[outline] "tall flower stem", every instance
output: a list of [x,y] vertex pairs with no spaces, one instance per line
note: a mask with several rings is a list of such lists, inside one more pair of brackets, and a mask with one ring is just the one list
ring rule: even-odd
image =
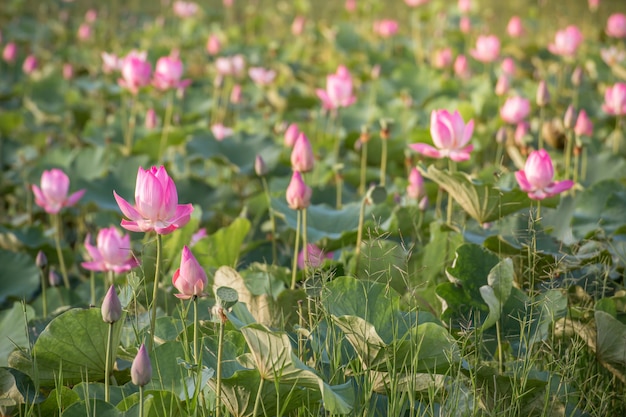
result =
[[61,246],[62,226],[61,216],[60,213],[52,214],[52,220],[54,224],[55,230],[55,243],[59,264],[61,270],[64,286],[68,289],[70,288],[70,284]]
[[90,271],[90,306],[95,306],[95,275],[94,271]]
[[222,367],[223,339],[224,341],[224,322],[225,318],[224,313],[220,306],[218,314],[219,314],[218,342],[217,365],[216,375],[216,388],[215,417],[220,417],[221,413],[221,389]]
[[619,152],[621,139],[621,117],[617,115],[616,119],[616,123],[615,130],[612,136],[613,136],[612,146],[613,154],[617,155]]
[[144,393],[143,386],[139,386],[139,414],[138,412],[139,417],[144,417]]
[[273,209],[271,205],[271,197],[268,184],[265,176],[262,176],[261,179],[268,206],[268,211],[270,220],[270,224],[272,236],[271,238],[272,246],[272,263],[275,264],[277,260],[277,255],[276,232],[276,224],[275,217]]
[[261,377],[255,400],[254,408],[253,410],[253,414],[251,415],[255,416],[259,415],[258,413],[258,409],[261,402],[261,397],[262,391],[264,384],[264,379],[265,378]]
[[45,272],[46,267],[42,268],[39,268],[40,274],[41,283],[42,295],[43,313],[43,317],[46,318],[48,313],[47,308],[47,280]]
[[307,238],[307,208],[302,209],[302,226],[301,224],[302,232],[303,258],[305,275],[308,270],[309,262],[309,256],[307,244],[308,243]]
[[385,187],[386,181],[386,172],[388,148],[388,140],[382,137],[381,163],[380,168],[380,178],[379,182],[382,187]]
[[362,196],[365,194],[366,181],[367,159],[367,141],[363,141],[361,147],[361,151],[360,172],[359,195]]
[[156,247],[156,258],[155,273],[152,296],[151,316],[150,323],[150,336],[148,340],[148,352],[152,351],[155,336],[154,334],[155,330],[156,314],[158,295],[158,290],[160,274],[161,259],[162,245],[162,236],[159,234],[157,234]]
[[171,126],[171,122],[173,110],[173,92],[168,95],[168,96],[163,126],[161,135],[159,151],[159,160],[163,162],[163,154],[164,154],[170,127]]
[[[448,193],[447,215],[447,222],[450,226],[452,224],[453,204],[453,199],[451,194],[449,190]],[[450,159],[448,161],[449,170],[450,174],[454,174],[455,171],[456,173],[456,163]]]
[[130,107],[130,114],[129,118],[128,125],[125,136],[125,155],[130,155],[132,151],[133,142],[136,123],[136,117],[137,107],[136,100],[132,97]]
[[342,208],[342,200],[343,182],[343,178],[341,172],[342,167],[340,164],[336,164],[334,168],[335,168],[335,172],[336,194],[336,209],[339,209],[338,210]]
[[357,233],[357,237],[355,251],[355,268],[354,272],[357,273],[360,259],[361,248],[362,240],[363,228],[365,213],[365,209],[367,202],[367,195],[362,200],[360,209],[359,213],[359,217]]
[[299,248],[300,233],[301,223],[301,210],[298,210],[297,212],[296,235],[294,249],[292,268],[292,277],[290,289],[295,289],[297,270],[297,260]]
[[572,129],[567,129],[566,135],[567,145],[566,143],[565,164],[565,179],[570,179],[571,163],[571,158],[572,158],[574,139],[575,141],[574,135]]
[[542,129],[545,119],[545,106],[541,106],[540,108],[539,117],[538,139],[538,149],[543,149],[544,147],[544,141],[542,133]]
[[113,329],[114,323],[107,323],[108,325],[107,344],[106,348],[105,361],[105,378],[104,382],[105,388],[105,401],[108,402],[110,401],[110,374],[112,362],[112,355],[113,333]]

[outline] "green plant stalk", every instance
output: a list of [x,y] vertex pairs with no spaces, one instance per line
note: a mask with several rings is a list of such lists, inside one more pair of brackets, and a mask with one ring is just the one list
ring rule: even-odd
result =
[[198,342],[198,297],[194,295],[192,298],[192,301],[194,309],[194,327],[193,332],[194,330],[193,339],[193,355],[194,361],[198,366],[201,371],[201,365],[199,361]]
[[112,357],[113,329],[114,323],[107,323],[108,325],[107,344],[106,348],[105,361],[105,378],[104,382],[105,394],[105,401],[108,402],[110,401],[110,376]]
[[581,172],[581,181],[585,181],[586,180],[587,166],[588,161],[587,154],[587,148],[583,147],[582,151]]
[[[453,204],[453,200],[452,196],[450,192],[448,192],[447,216],[447,224],[450,225],[452,224]],[[452,175],[456,170],[456,163],[450,159],[448,161],[449,170]]]
[[269,191],[269,187],[266,180],[265,176],[262,176],[261,179],[268,206],[268,211],[270,222],[272,237],[271,236],[272,248],[272,264],[275,264],[277,260],[276,227],[275,215],[273,209],[271,205],[271,196]]
[[343,179],[341,173],[341,169],[338,165],[334,168],[336,169],[335,173],[336,191],[336,209],[339,209],[338,210],[342,208],[342,197],[343,183]]
[[538,139],[538,148],[543,150],[544,146],[544,141],[542,133],[542,127],[544,123],[545,119],[545,106],[541,106],[540,108],[539,117]]
[[367,141],[363,142],[362,141],[361,150],[360,173],[359,191],[359,195],[362,196],[365,194],[366,180],[367,158]]
[[164,119],[161,137],[160,141],[159,154],[159,161],[163,161],[163,154],[164,154],[170,127],[171,126],[171,122],[173,110],[173,92],[168,95],[167,104]]
[[48,314],[47,307],[48,306],[47,301],[47,282],[46,275],[44,269],[40,268],[40,274],[42,293],[43,315],[44,318],[46,318]]
[[301,236],[302,234],[303,259],[305,275],[306,277],[306,273],[309,269],[309,256],[307,244],[308,243],[307,238],[307,207],[302,210],[302,223],[301,227],[302,229]]
[[501,336],[500,319],[498,319],[495,324],[496,324],[497,347],[498,351],[498,372],[500,373],[504,372],[503,350]]
[[565,160],[565,179],[570,179],[571,169],[571,159],[573,151],[574,136],[572,130],[569,128],[566,137],[567,143],[566,147]]
[[297,212],[296,236],[295,240],[292,267],[292,277],[290,289],[295,289],[297,270],[297,260],[299,248],[300,233],[301,223],[301,212],[299,209]]
[[263,377],[261,377],[255,400],[255,403],[252,416],[257,416],[258,414],[258,409],[261,402],[261,398],[262,390],[264,385],[264,381],[265,381]]
[[70,285],[67,271],[61,247],[61,238],[62,234],[61,225],[61,217],[60,212],[52,215],[53,221],[55,228],[55,244],[60,267],[64,284],[64,285],[68,290],[70,287]]
[[155,330],[156,314],[158,293],[158,289],[160,274],[161,259],[162,245],[162,236],[159,234],[157,234],[156,246],[157,246],[155,274],[153,287],[152,298],[151,314],[150,325],[150,336],[148,340],[148,351],[151,352],[153,347],[155,335]]
[[131,154],[132,150],[134,134],[136,123],[136,115],[137,109],[136,100],[132,99],[131,98],[130,113],[128,125],[126,132],[125,139],[125,150],[124,152],[127,156]]
[[216,390],[216,394],[215,417],[220,417],[221,413],[221,390],[222,368],[222,353],[223,349],[224,329],[224,324],[222,316],[223,312],[220,307],[219,316],[218,343],[217,363]]
[[139,417],[144,417],[144,393],[143,386],[139,386]]
[[365,212],[366,201],[366,197],[362,199],[360,210],[359,213],[359,218],[357,232],[357,237],[355,251],[355,268],[354,273],[357,274],[360,258],[361,246]]
[[91,306],[95,306],[96,301],[95,300],[95,275],[94,271],[90,271],[90,304]]
[[616,122],[615,131],[613,135],[614,139],[612,143],[612,146],[613,154],[617,155],[619,152],[620,145],[620,141],[618,141],[618,138],[621,139],[621,117],[617,116],[616,118]]
[[382,139],[381,163],[380,168],[380,186],[385,187],[386,181],[386,169],[387,163],[388,145],[387,143],[388,139]]

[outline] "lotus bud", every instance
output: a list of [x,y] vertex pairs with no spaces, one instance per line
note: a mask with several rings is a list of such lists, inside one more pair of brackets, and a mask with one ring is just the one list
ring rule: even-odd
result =
[[429,205],[429,201],[428,196],[424,196],[420,201],[418,204],[418,208],[422,211],[426,211]]
[[50,269],[48,276],[49,285],[52,287],[55,287],[61,284],[61,277],[54,269]]
[[266,164],[261,155],[257,155],[255,159],[254,167],[256,175],[261,177],[266,175],[268,171]]
[[135,358],[132,363],[131,370],[131,379],[134,384],[138,386],[144,386],[149,383],[152,377],[152,369],[151,364],[148,353],[146,349],[144,344],[142,344]]
[[577,87],[581,85],[584,73],[583,74],[583,69],[580,67],[576,67],[572,73],[571,77],[571,81],[572,85]]
[[550,101],[551,97],[546,83],[543,79],[539,84],[536,94],[536,102],[538,106],[543,107],[547,105]]
[[151,130],[157,127],[158,125],[158,118],[156,114],[156,111],[152,108],[151,108],[147,110],[145,117],[145,125],[146,129],[150,129]]
[[573,129],[575,125],[576,121],[577,114],[575,109],[574,109],[573,105],[569,105],[564,116],[564,127],[567,129]]
[[295,171],[289,184],[286,191],[286,199],[290,208],[294,210],[300,210],[306,208],[310,205],[310,201],[312,194],[311,188],[306,185],[303,180],[300,172]]
[[508,136],[506,127],[503,126],[499,128],[496,134],[496,142],[502,144],[506,142]]
[[73,78],[74,74],[74,70],[71,64],[67,63],[66,62],[63,66],[62,71],[63,78],[66,80],[69,80]]
[[36,265],[39,269],[43,270],[47,267],[48,263],[47,258],[44,252],[40,250],[37,255],[36,258]]
[[122,313],[122,308],[121,303],[115,290],[114,284],[113,286],[112,284],[104,298],[101,309],[102,318],[104,322],[109,323],[114,323],[120,320]]
[[291,155],[291,163],[293,171],[308,172],[313,169],[315,160],[312,147],[308,139],[304,133],[300,132],[300,133],[294,145]]
[[291,123],[286,130],[284,136],[284,142],[285,146],[289,147],[293,147],[300,133],[300,132],[296,123]]

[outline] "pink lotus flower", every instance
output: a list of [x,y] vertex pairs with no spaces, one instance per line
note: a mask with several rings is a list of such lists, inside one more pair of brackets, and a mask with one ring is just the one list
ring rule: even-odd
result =
[[3,50],[3,60],[8,63],[12,63],[15,62],[17,55],[17,46],[14,42],[10,42],[5,45],[5,46]]
[[357,3],[356,0],[346,0],[344,6],[346,11],[347,11],[350,13],[355,11],[357,7]]
[[97,11],[94,9],[89,9],[85,14],[85,21],[89,23],[94,23],[97,19],[97,15],[98,17]]
[[312,194],[312,189],[305,184],[299,171],[294,171],[290,182],[286,190],[286,199],[289,207],[294,210],[300,210],[306,208],[310,205],[310,201]]
[[152,369],[150,359],[146,348],[144,344],[142,343],[135,358],[134,359],[131,366],[131,371],[130,371],[132,383],[138,386],[143,386],[147,385],[150,381],[152,377]]
[[230,102],[234,104],[240,103],[241,102],[242,92],[242,88],[240,84],[235,84],[232,89],[231,91],[230,98]]
[[314,166],[314,156],[311,144],[304,133],[300,133],[293,147],[291,155],[291,163],[293,171],[308,172],[312,170]]
[[44,171],[41,178],[41,188],[36,185],[32,185],[32,190],[35,196],[35,203],[44,209],[48,214],[56,214],[64,207],[72,206],[77,203],[84,194],[86,190],[80,190],[68,196],[70,181],[67,175],[62,170],[54,168],[48,171]]
[[505,74],[501,74],[498,79],[495,88],[495,93],[497,96],[501,96],[505,94],[509,91],[510,87],[510,82],[509,77]]
[[300,134],[300,132],[296,123],[293,123],[289,125],[289,126],[286,130],[284,136],[284,142],[285,146],[289,147],[293,147]]
[[189,299],[193,297],[202,296],[204,288],[208,282],[206,273],[200,265],[189,248],[184,245],[181,258],[180,268],[176,270],[171,281],[173,285],[181,294],[175,294],[176,297],[182,299]]
[[423,143],[419,143],[410,145],[412,149],[419,153],[429,157],[438,159],[448,157],[454,161],[464,161],[470,159],[470,154],[473,149],[473,145],[469,144],[473,131],[475,121],[471,120],[465,125],[462,117],[457,110],[452,115],[446,110],[434,110],[431,114],[431,118],[430,131],[435,147]]
[[584,109],[579,112],[574,129],[575,134],[579,136],[593,136],[593,124],[591,120]]
[[122,78],[118,79],[118,84],[122,87],[128,89],[133,94],[137,94],[140,88],[146,86],[150,83],[152,68],[150,63],[146,59],[147,54],[144,52],[131,51],[123,60],[121,67],[121,72]]
[[615,83],[612,87],[608,87],[605,92],[604,103],[602,107],[605,112],[612,115],[621,116],[626,115],[626,83]]
[[462,33],[467,34],[470,32],[471,28],[471,20],[469,16],[463,16],[462,15],[459,21],[459,29]]
[[132,253],[129,235],[124,235],[113,226],[111,227],[99,230],[95,247],[90,244],[90,235],[88,234],[85,240],[85,247],[92,261],[80,263],[85,269],[93,271],[112,271],[119,274],[130,270],[140,264],[134,257]]
[[150,130],[155,128],[158,126],[159,122],[156,112],[153,108],[151,108],[147,110],[145,117],[145,127]]
[[453,62],[453,57],[451,48],[447,47],[442,49],[437,50],[433,53],[432,64],[434,68],[443,69],[451,66]]
[[424,184],[424,180],[418,169],[415,167],[411,169],[408,179],[408,184],[406,188],[406,192],[408,197],[415,200],[419,199],[424,195],[425,191]]
[[521,37],[525,35],[525,29],[523,25],[522,19],[518,16],[512,16],[509,21],[507,27],[507,32],[510,37],[516,38]]
[[256,84],[260,86],[264,86],[268,85],[272,83],[276,76],[276,72],[273,70],[267,69],[260,67],[251,67],[248,71],[249,76]]
[[303,32],[306,24],[306,20],[304,16],[299,15],[295,17],[292,23],[291,28],[291,33],[295,36],[300,36]]
[[541,200],[561,193],[568,190],[573,187],[574,182],[570,180],[558,181],[553,181],[554,171],[552,161],[548,153],[544,148],[530,153],[523,169],[514,173],[520,188],[525,192],[527,192],[529,197],[534,200]]
[[104,322],[109,323],[114,323],[120,320],[122,313],[122,307],[114,285],[111,285],[104,298],[101,309],[101,315]]
[[206,49],[207,53],[211,55],[217,55],[221,49],[221,43],[218,36],[214,34],[211,34],[207,40]]
[[458,0],[458,8],[461,13],[468,13],[471,11],[472,5],[472,1],[470,0]]
[[410,7],[416,7],[422,5],[424,5],[430,2],[430,0],[404,0],[406,4]]
[[131,205],[114,191],[114,196],[122,212],[131,221],[124,219],[121,223],[122,227],[133,232],[148,232],[153,230],[158,234],[167,234],[187,224],[194,207],[190,204],[179,205],[176,187],[163,166],[158,168],[154,167],[148,170],[139,167],[137,176],[135,192],[135,206]]
[[120,70],[123,62],[123,60],[120,60],[115,54],[111,54],[104,52],[101,53],[102,63],[102,71],[106,74],[110,73],[114,71]]
[[556,33],[554,43],[548,45],[548,50],[555,55],[560,55],[566,57],[573,57],[576,53],[583,40],[583,36],[582,33],[578,27],[574,25],[567,26],[567,28]]
[[626,38],[626,15],[621,13],[614,13],[608,18],[606,28],[606,34],[611,37],[618,38]]
[[384,38],[388,38],[396,34],[398,30],[399,26],[397,21],[390,19],[379,20],[374,22],[373,27],[374,32],[380,36]]
[[513,96],[508,98],[500,110],[500,115],[503,120],[507,123],[513,124],[517,124],[521,122],[529,115],[530,111],[530,101],[522,97],[517,96]]
[[67,63],[66,62],[63,66],[62,71],[63,78],[66,80],[69,80],[73,78],[74,74],[74,70],[71,64]]
[[233,135],[234,132],[232,128],[227,127],[219,123],[211,126],[211,131],[216,140],[221,141],[226,138]]
[[25,74],[31,74],[37,69],[38,63],[37,59],[34,55],[30,55],[25,58],[22,68]]
[[487,36],[479,36],[476,42],[476,48],[470,51],[470,54],[477,60],[486,63],[495,61],[498,57],[500,52],[500,42],[497,36],[493,35]]
[[206,228],[199,228],[197,232],[192,235],[190,241],[189,246],[193,247],[194,246],[201,240],[207,236],[207,232]]
[[215,63],[218,74],[225,76],[229,75],[234,76],[239,76],[243,73],[245,66],[245,61],[243,55],[235,55],[230,57],[221,57],[216,59]]
[[318,268],[323,264],[326,259],[332,259],[334,255],[333,252],[324,253],[326,252],[314,244],[308,242],[307,246],[308,256],[307,262],[309,264],[305,265],[304,256],[304,249],[298,254],[297,263],[299,269],[305,269],[305,267],[314,268]]
[[77,38],[82,41],[84,41],[89,40],[92,36],[92,28],[90,24],[88,23],[82,23],[79,27],[77,33]]
[[183,73],[183,65],[178,55],[178,51],[172,51],[170,55],[158,59],[156,66],[152,83],[158,89],[163,91],[175,88],[186,88],[191,82],[191,80],[181,80]]
[[516,64],[514,59],[509,57],[508,57],[504,59],[503,58],[501,65],[500,65],[502,72],[510,77],[514,77],[516,70]]
[[463,79],[467,79],[471,78],[471,73],[466,55],[458,55],[455,60],[454,65],[454,71],[457,77]]
[[326,90],[318,89],[316,91],[317,96],[322,100],[323,106],[326,109],[332,110],[341,107],[347,107],[351,105],[356,101],[356,97],[352,93],[353,86],[352,83],[352,78],[347,68],[340,65],[335,74],[331,74],[327,76]]
[[588,6],[590,10],[590,11],[594,12],[597,11],[597,10],[599,6],[600,0],[588,0]]
[[181,1],[180,0],[173,3],[173,13],[177,16],[181,18],[188,18],[192,17],[196,15],[199,9],[198,4],[193,2]]
[[223,2],[222,2],[224,7],[229,8],[233,6],[234,2],[234,0],[223,0]]

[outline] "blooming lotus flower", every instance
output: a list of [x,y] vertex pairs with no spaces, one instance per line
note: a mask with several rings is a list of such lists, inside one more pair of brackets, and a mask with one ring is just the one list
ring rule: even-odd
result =
[[608,36],[616,38],[626,38],[626,15],[621,13],[614,13],[608,18],[606,27],[605,31]]
[[101,313],[103,321],[107,323],[114,323],[120,320],[122,313],[122,308],[121,303],[115,289],[114,285],[111,285],[104,298],[101,309]]
[[77,33],[77,38],[82,41],[85,41],[91,38],[92,34],[92,28],[90,24],[88,23],[82,23],[79,27]]
[[35,71],[36,67],[37,69],[38,63],[37,59],[34,55],[31,55],[27,56],[23,63],[22,69],[25,74],[30,74]]
[[446,110],[434,110],[431,114],[431,118],[430,131],[435,147],[423,143],[419,143],[410,145],[412,149],[419,153],[432,158],[443,158],[448,157],[454,161],[464,161],[470,159],[470,154],[473,149],[473,145],[469,144],[473,131],[475,121],[471,120],[465,125],[462,117],[457,110],[452,115]]
[[593,136],[593,124],[591,120],[584,109],[579,112],[574,129],[575,134],[579,136]]
[[216,59],[215,63],[218,74],[225,76],[227,75],[238,76],[242,74],[244,70],[245,65],[245,61],[242,55],[235,55],[231,57],[221,57]]
[[418,169],[414,167],[412,168],[408,178],[409,183],[406,188],[406,192],[408,197],[412,199],[417,200],[424,195],[425,190],[424,187],[424,180]]
[[527,192],[529,197],[534,200],[541,200],[561,193],[568,190],[573,187],[574,182],[570,180],[558,181],[553,181],[554,173],[552,161],[548,153],[544,148],[530,153],[523,169],[514,173],[520,187],[523,191]]
[[150,381],[152,377],[152,369],[150,359],[147,351],[144,344],[141,344],[137,354],[132,363],[131,368],[131,379],[132,383],[138,386],[143,386],[147,385]]
[[325,253],[325,251],[314,244],[310,243],[307,246],[308,258],[307,260],[309,265],[305,265],[304,256],[304,249],[298,254],[297,263],[299,269],[305,269],[305,267],[316,268],[320,267],[324,262],[325,259],[332,259],[335,253],[331,252]]
[[438,50],[433,53],[432,63],[433,67],[440,69],[446,68],[452,65],[453,61],[452,50],[448,47]]
[[512,16],[509,21],[507,27],[507,32],[511,37],[516,38],[521,37],[525,35],[525,31],[522,20],[519,16]]
[[205,271],[200,265],[188,247],[184,245],[181,258],[180,268],[176,270],[171,281],[173,285],[181,294],[175,294],[176,297],[182,299],[189,299],[203,294],[203,290],[207,283],[207,276]]
[[123,62],[123,60],[120,60],[115,54],[111,54],[104,52],[101,53],[102,63],[102,71],[106,74],[110,73],[114,71],[120,70]]
[[289,125],[289,126],[286,130],[284,136],[284,142],[285,146],[289,147],[293,147],[300,134],[300,132],[296,123],[293,123]]
[[497,36],[493,35],[487,36],[479,36],[476,42],[476,48],[470,51],[470,54],[477,60],[486,63],[495,61],[498,57],[500,52],[500,42]]
[[135,206],[131,205],[114,191],[114,196],[123,214],[131,220],[122,220],[121,224],[125,229],[136,232],[148,232],[153,230],[158,234],[168,234],[188,223],[193,209],[191,204],[179,205],[176,187],[163,166],[158,168],[154,167],[148,170],[139,167],[137,176],[135,192]]
[[471,76],[471,74],[466,55],[458,55],[454,63],[454,71],[457,76],[462,79],[469,79]]
[[178,55],[178,51],[174,51],[168,56],[159,58],[156,65],[153,80],[153,85],[158,89],[163,91],[174,88],[186,88],[191,82],[191,80],[181,80],[183,73],[183,65]]
[[314,156],[311,144],[304,133],[300,133],[293,147],[291,155],[291,163],[293,171],[308,172],[312,170],[314,166]]
[[121,72],[122,78],[118,79],[118,84],[122,87],[128,89],[133,94],[137,94],[140,88],[146,86],[150,83],[152,68],[150,63],[146,59],[146,52],[141,52],[131,51],[123,60],[121,67]]
[[211,131],[216,140],[221,141],[226,138],[233,135],[234,132],[232,128],[230,128],[218,123],[211,126]]
[[517,96],[513,96],[508,98],[505,103],[500,110],[500,115],[503,120],[508,123],[513,124],[517,124],[524,120],[528,116],[530,112],[530,101],[522,97]]
[[300,172],[294,171],[290,182],[286,190],[286,199],[290,208],[294,210],[299,210],[309,207],[312,193],[311,188],[306,185],[303,180]]
[[207,40],[206,48],[207,52],[211,55],[217,55],[219,52],[221,48],[221,43],[218,36],[214,34],[211,34]]
[[567,28],[556,33],[554,43],[548,45],[548,50],[555,55],[560,55],[566,57],[573,57],[576,53],[583,40],[583,36],[582,33],[578,27],[574,25],[567,26]]
[[276,76],[276,72],[273,70],[267,69],[260,67],[252,67],[247,71],[250,77],[257,85],[262,86],[268,85],[272,83]]
[[323,106],[326,109],[332,110],[341,107],[347,107],[353,104],[357,100],[352,94],[353,85],[352,84],[352,78],[347,68],[341,65],[337,70],[335,74],[331,74],[327,76],[326,90],[318,89],[316,91],[317,96],[322,100]]
[[52,169],[43,173],[41,179],[41,188],[36,185],[32,185],[32,190],[35,196],[35,203],[41,207],[49,214],[56,214],[64,207],[74,206],[87,190],[80,190],[68,196],[68,193],[70,181],[67,175],[61,169]]
[[373,27],[374,32],[380,36],[384,38],[388,38],[396,34],[398,30],[399,26],[397,21],[390,19],[379,20],[374,22]]
[[356,0],[346,0],[344,6],[346,11],[350,12],[350,13],[355,11],[357,7],[357,5]]
[[10,42],[5,45],[5,46],[3,50],[3,60],[8,63],[12,63],[15,62],[17,55],[17,46],[14,42]]
[[139,263],[134,257],[132,253],[129,235],[124,235],[113,226],[99,230],[95,247],[90,244],[90,235],[88,234],[85,240],[85,247],[89,255],[92,260],[81,263],[83,268],[93,271],[112,271],[116,273],[126,272],[139,265]]
[[193,2],[182,1],[178,0],[173,3],[173,13],[177,16],[181,18],[189,18],[195,16],[199,9],[199,5]]
[[415,7],[426,4],[430,2],[430,0],[404,0],[406,4],[410,7]]
[[615,83],[612,87],[608,87],[605,92],[604,103],[602,107],[605,112],[612,115],[621,116],[626,115],[626,83]]

